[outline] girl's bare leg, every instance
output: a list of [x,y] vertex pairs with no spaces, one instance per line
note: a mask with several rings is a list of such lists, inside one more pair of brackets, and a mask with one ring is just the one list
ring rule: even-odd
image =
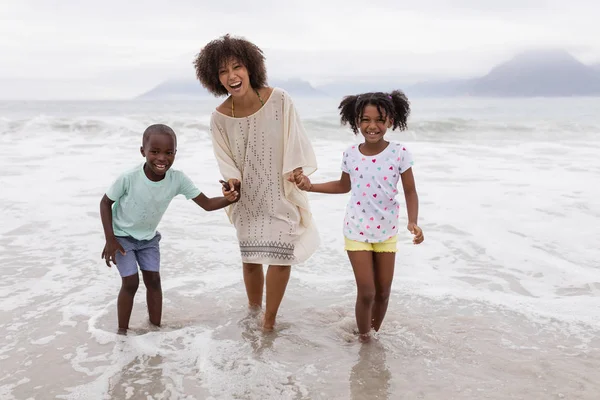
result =
[[355,309],[356,320],[360,337],[362,341],[368,341],[371,326],[372,310],[376,291],[374,279],[374,261],[373,252],[369,251],[347,251],[354,272],[357,288],[357,295]]
[[374,267],[375,297],[372,309],[372,327],[375,331],[379,331],[388,307],[394,272],[396,254],[389,252],[384,252],[380,253],[374,253]]

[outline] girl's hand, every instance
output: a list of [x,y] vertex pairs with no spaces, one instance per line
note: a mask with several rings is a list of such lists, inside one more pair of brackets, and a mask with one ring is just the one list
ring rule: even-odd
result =
[[296,183],[298,188],[305,191],[310,191],[311,187],[312,189],[312,184],[310,180],[307,176],[302,175],[302,176],[299,183],[298,182]]
[[419,244],[423,242],[424,240],[423,230],[414,223],[409,223],[407,227],[408,230],[414,235],[413,242],[415,244]]

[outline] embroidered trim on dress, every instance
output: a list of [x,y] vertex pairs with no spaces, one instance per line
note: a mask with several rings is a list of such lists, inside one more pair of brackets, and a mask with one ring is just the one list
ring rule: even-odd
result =
[[273,241],[245,241],[240,243],[240,248],[242,257],[250,257],[263,256],[287,260],[294,260],[294,245],[286,243]]

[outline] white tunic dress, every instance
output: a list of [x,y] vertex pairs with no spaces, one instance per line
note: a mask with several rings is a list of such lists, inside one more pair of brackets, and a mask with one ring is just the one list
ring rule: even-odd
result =
[[282,89],[274,88],[273,92],[257,112],[247,117],[234,118],[215,111],[211,117],[211,135],[215,154],[221,173],[226,180],[233,178],[242,181],[240,200],[227,208],[227,213],[237,232],[243,262],[274,265],[293,265],[306,261],[314,252],[319,244],[319,236],[309,206],[307,194],[286,180],[295,168],[302,167],[306,175],[312,174],[317,167],[314,151],[307,137],[290,96]]

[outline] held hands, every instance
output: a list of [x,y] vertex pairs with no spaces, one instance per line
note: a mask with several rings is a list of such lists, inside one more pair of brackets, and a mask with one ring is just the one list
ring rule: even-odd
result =
[[236,179],[229,179],[228,182],[220,181],[222,185],[222,191],[223,195],[226,199],[232,203],[237,202],[239,199],[240,190],[241,186],[241,182]]
[[299,168],[294,169],[292,173],[288,178],[288,181],[294,183],[298,184],[300,179],[304,176],[302,167],[297,167]]
[[312,187],[312,183],[311,183],[309,178],[303,174],[303,169],[300,167],[295,169],[288,179],[288,181],[289,181],[296,184],[298,188],[305,191],[309,191]]
[[307,176],[302,175],[296,182],[297,187],[302,190],[306,191],[310,191],[312,187],[312,184],[310,180]]
[[112,239],[107,239],[106,243],[102,252],[101,258],[106,260],[106,265],[110,268],[111,266],[110,261],[116,266],[117,265],[116,260],[116,252],[119,251],[123,255],[127,254],[123,248],[113,235]]
[[407,227],[408,230],[414,235],[413,242],[415,244],[419,244],[423,242],[424,240],[423,230],[414,223],[409,223]]

